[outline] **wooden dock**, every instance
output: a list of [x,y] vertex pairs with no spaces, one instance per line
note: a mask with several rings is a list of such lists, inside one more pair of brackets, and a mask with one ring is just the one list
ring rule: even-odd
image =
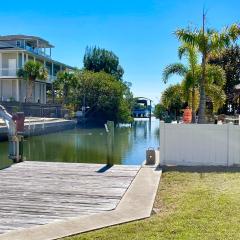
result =
[[88,215],[98,213],[115,209],[139,170],[141,166],[133,166],[115,165],[105,171],[98,171],[105,166],[100,164],[41,162],[23,162],[0,171],[0,234],[8,232],[12,230],[21,229],[44,224],[68,218]]

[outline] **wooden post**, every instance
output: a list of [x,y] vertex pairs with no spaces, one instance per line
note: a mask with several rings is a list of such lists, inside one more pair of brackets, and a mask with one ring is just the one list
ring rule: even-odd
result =
[[105,124],[105,128],[107,133],[107,165],[110,166],[114,165],[114,160],[113,162],[114,155],[113,157],[114,151],[114,122],[112,121],[107,121],[107,124]]

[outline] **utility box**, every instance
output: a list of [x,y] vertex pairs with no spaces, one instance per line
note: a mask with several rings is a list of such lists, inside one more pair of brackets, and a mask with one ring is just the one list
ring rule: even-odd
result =
[[156,150],[155,152],[154,148],[149,148],[146,152],[146,165],[155,165],[156,161]]

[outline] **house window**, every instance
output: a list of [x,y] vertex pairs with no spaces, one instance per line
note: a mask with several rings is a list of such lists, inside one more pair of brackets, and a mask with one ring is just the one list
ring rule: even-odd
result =
[[21,47],[21,41],[17,40],[16,42],[16,46],[19,47]]

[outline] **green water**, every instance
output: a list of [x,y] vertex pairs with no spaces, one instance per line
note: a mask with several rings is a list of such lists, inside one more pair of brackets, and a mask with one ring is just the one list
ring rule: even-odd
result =
[[[26,160],[37,161],[75,162],[90,163],[107,163],[107,136],[104,128],[96,128],[86,129],[76,128],[76,129],[64,131],[56,133],[26,138],[24,144],[24,154]],[[111,158],[115,164],[141,164],[145,158],[145,152],[148,147],[152,147],[157,148],[159,145],[159,120],[152,119],[151,123],[147,119],[135,121],[132,127],[126,126],[122,126],[115,129],[114,146]],[[0,142],[0,169],[11,164],[7,157],[8,142]]]

